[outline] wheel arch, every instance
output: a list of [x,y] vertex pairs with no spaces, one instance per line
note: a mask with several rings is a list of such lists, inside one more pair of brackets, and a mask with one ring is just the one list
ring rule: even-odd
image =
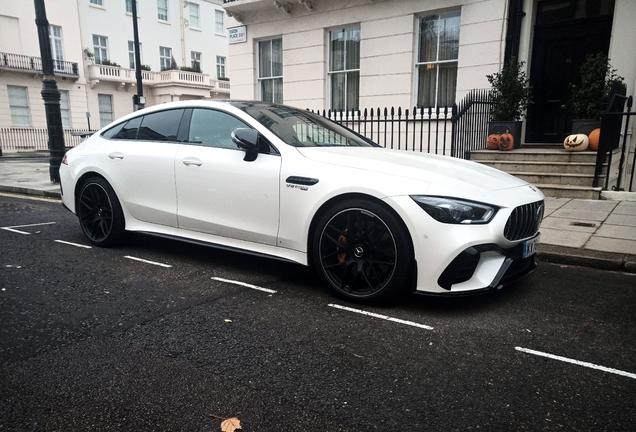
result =
[[358,199],[370,201],[382,207],[394,216],[396,220],[408,234],[411,251],[414,251],[414,247],[411,233],[404,221],[397,211],[384,201],[368,194],[360,193],[345,193],[331,198],[322,204],[314,214],[310,224],[307,239],[307,261],[309,265],[313,267],[314,263],[313,256],[313,248],[314,236],[318,223],[324,214],[332,207],[337,204],[348,201]]
[[[87,179],[93,177],[97,177],[101,178],[110,185],[110,183],[104,176],[97,172],[93,171],[88,171],[83,174],[79,177],[75,183],[74,197],[74,201],[75,213],[78,214],[79,198],[79,194]],[[119,200],[119,197],[116,198]]]

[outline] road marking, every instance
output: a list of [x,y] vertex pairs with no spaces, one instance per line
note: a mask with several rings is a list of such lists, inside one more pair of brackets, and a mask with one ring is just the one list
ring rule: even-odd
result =
[[70,245],[82,248],[91,248],[93,247],[85,245],[69,242],[61,240],[55,240],[55,242],[61,243],[63,244]]
[[433,327],[413,322],[378,314],[356,309],[338,305],[334,304],[330,304],[327,306],[331,307],[351,312],[358,313],[364,315],[389,321],[407,325],[420,328],[429,330],[433,330]]
[[218,281],[227,283],[234,284],[253,289],[273,294],[277,292],[277,291],[257,286],[238,281],[230,280],[216,277],[212,277],[212,279]]
[[56,222],[48,222],[46,223],[30,224],[24,225],[1,227],[0,228],[1,229],[17,233],[28,235],[32,234],[31,233],[17,230],[13,228],[20,228],[36,226],[48,225],[52,224],[56,224]]
[[167,268],[173,267],[171,265],[160,263],[143,259],[131,256],[124,256],[124,258],[125,258],[141,262],[145,263],[159,266]]
[[533,350],[520,347],[514,348],[519,351],[556,360],[581,366],[590,368],[631,378],[636,380],[636,374],[623,371],[615,369],[597,365],[568,358]]

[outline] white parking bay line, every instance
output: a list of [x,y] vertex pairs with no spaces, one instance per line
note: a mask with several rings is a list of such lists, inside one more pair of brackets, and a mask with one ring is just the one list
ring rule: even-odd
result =
[[433,330],[433,327],[413,322],[378,314],[356,309],[338,305],[334,304],[330,304],[327,306],[331,307],[372,317],[381,319],[402,324],[424,329],[429,330]]
[[28,235],[32,234],[31,233],[18,230],[14,229],[17,228],[21,228],[37,226],[56,224],[56,222],[48,222],[46,223],[30,224],[24,225],[1,227],[0,228],[1,229],[17,233]]
[[555,355],[538,351],[533,350],[520,347],[514,348],[519,351],[560,361],[577,365],[590,368],[631,378],[636,380],[636,374],[623,371],[593,364]]
[[159,266],[167,268],[173,267],[171,265],[160,263],[143,259],[131,256],[124,256],[124,258],[125,258],[141,262],[145,263]]
[[238,281],[237,281],[226,279],[216,277],[212,277],[212,279],[218,281],[227,283],[234,284],[253,289],[269,293],[276,293],[277,291],[257,286]]
[[69,242],[61,240],[56,240],[54,241],[63,244],[69,245],[82,248],[91,248],[93,247],[85,245]]

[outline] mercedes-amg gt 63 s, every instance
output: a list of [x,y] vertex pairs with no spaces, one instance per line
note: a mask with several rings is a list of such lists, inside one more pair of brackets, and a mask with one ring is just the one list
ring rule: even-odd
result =
[[78,217],[82,230],[90,242],[102,247],[119,245],[128,232],[140,232],[277,258],[315,267],[322,279],[341,297],[355,301],[380,303],[407,291],[451,296],[498,288],[536,269],[535,254],[544,207],[544,194],[528,183],[500,171],[472,162],[449,157],[382,148],[360,135],[319,115],[287,106],[258,102],[234,101],[187,101],[160,105],[138,111],[117,120],[66,153],[60,170],[63,204]]

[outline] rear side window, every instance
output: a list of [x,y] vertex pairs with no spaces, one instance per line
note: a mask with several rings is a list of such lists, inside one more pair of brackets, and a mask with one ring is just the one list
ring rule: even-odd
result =
[[113,127],[102,133],[102,137],[107,139],[111,139],[115,137],[121,130],[126,123],[125,122],[117,125]]
[[137,136],[137,140],[164,141],[177,141],[179,126],[184,110],[182,109],[169,110],[157,112],[145,115],[142,121]]
[[114,138],[115,139],[119,139],[136,140],[137,134],[142,117],[138,117],[128,121],[124,126]]

